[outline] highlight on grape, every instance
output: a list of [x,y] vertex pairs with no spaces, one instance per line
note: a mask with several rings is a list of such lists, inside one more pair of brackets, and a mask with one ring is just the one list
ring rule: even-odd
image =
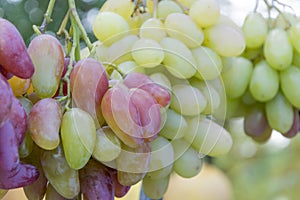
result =
[[[22,187],[28,199],[96,199],[111,200],[125,196],[133,185],[141,182],[143,191],[148,198],[159,199],[166,193],[171,175],[175,173],[184,178],[194,177],[200,173],[205,156],[217,157],[229,153],[233,143],[232,136],[225,126],[232,118],[243,118],[245,133],[259,143],[267,142],[274,129],[290,139],[299,131],[300,85],[300,21],[296,18],[286,18],[281,12],[276,19],[267,19],[257,12],[249,13],[241,28],[221,12],[217,0],[195,0],[191,1],[151,0],[144,1],[118,0],[107,0],[100,9],[93,23],[92,29],[97,41],[91,42],[80,21],[74,0],[69,0],[69,9],[65,19],[71,23],[69,28],[64,20],[57,34],[66,40],[62,44],[57,37],[47,34],[45,28],[51,17],[46,15],[42,25],[34,27],[36,34],[27,48],[18,30],[10,21],[0,18],[0,160],[0,189],[5,191],[11,189]],[[51,14],[55,0],[50,0],[47,12]],[[81,49],[81,43],[85,43],[86,47]]]

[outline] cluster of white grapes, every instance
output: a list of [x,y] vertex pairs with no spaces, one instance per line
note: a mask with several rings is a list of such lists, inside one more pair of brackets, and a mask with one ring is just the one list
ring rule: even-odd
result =
[[[132,185],[142,180],[143,190],[149,198],[157,199],[163,197],[168,185],[170,175],[173,171],[183,177],[190,178],[200,173],[203,155],[216,156],[227,154],[232,145],[232,137],[222,126],[226,118],[226,95],[221,74],[224,69],[223,60],[239,56],[246,49],[246,43],[242,29],[226,16],[221,14],[219,4],[214,0],[207,0],[173,1],[169,0],[155,1],[148,0],[145,6],[141,1],[136,4],[130,0],[107,0],[95,18],[93,25],[93,31],[98,40],[95,44],[95,49],[91,53],[86,49],[81,50],[81,58],[92,57],[104,64],[110,80],[110,87],[117,88],[124,84],[128,86],[128,79],[132,80],[132,72],[148,76],[153,81],[169,91],[171,95],[170,102],[167,106],[161,107],[162,123],[157,138],[150,142],[150,149],[145,145],[137,148],[127,147],[128,139],[114,137],[122,148],[108,149],[109,145],[103,144],[102,154],[106,154],[111,159],[107,160],[95,157],[98,161],[118,170],[118,179],[122,185]],[[137,77],[135,85],[139,82],[140,88],[145,87]],[[114,102],[122,104],[121,100]]]

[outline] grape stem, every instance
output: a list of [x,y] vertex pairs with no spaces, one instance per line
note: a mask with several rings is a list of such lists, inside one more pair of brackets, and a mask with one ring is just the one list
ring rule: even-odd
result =
[[50,0],[45,14],[44,13],[44,18],[42,23],[39,27],[35,25],[33,25],[33,29],[35,33],[39,35],[46,32],[46,27],[47,29],[48,24],[52,22],[52,18],[51,18],[53,11],[53,10],[56,0]]

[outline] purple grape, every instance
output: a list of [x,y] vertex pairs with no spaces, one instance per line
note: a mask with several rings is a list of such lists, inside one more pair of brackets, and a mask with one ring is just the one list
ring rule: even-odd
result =
[[39,175],[39,171],[33,166],[26,164],[20,163],[18,152],[17,140],[15,134],[14,128],[9,120],[4,123],[0,129],[0,161],[1,159],[0,166],[0,189],[10,189],[27,186],[31,184],[38,179]]
[[89,200],[114,200],[114,187],[113,182],[111,178],[111,176],[108,170],[105,166],[98,162],[93,159],[91,159],[84,168],[83,168],[79,171],[80,179],[80,183],[81,191],[83,195],[84,199]]
[[284,133],[283,132],[283,136],[288,137],[286,138],[291,138],[296,136],[300,128],[300,120],[298,111],[295,107],[294,110],[294,117],[292,126],[288,132]]
[[10,110],[11,110],[12,99],[13,97],[12,91],[6,79],[0,74],[0,106],[1,104],[0,111],[0,126],[8,119]]

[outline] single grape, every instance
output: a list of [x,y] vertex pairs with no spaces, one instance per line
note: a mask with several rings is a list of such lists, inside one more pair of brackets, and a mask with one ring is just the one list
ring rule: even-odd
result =
[[135,72],[145,74],[145,69],[137,65],[136,62],[132,61],[127,61],[122,63],[117,66],[118,70],[124,75],[126,75],[132,72]]
[[228,131],[218,124],[209,119],[199,117],[195,117],[187,120],[188,126],[189,127],[185,134],[184,139],[190,143],[194,149],[200,153],[211,156],[219,156],[228,153],[232,146],[233,141],[231,136]]
[[80,190],[79,174],[78,171],[71,168],[70,167],[67,162],[64,155],[63,149],[60,144],[56,149],[48,151],[44,151],[41,156],[41,164],[46,177],[49,182],[59,194],[65,198],[70,199],[74,198],[75,197],[79,194]]
[[197,64],[197,72],[195,76],[198,78],[205,80],[210,80],[214,79],[219,76],[221,72],[223,67],[221,57],[215,53],[212,49],[202,46],[192,50],[193,55],[196,60]]
[[196,88],[189,85],[181,84],[177,84],[179,85],[174,85],[172,88],[172,95],[170,107],[178,113],[183,114],[181,115],[192,116],[199,115],[205,108],[207,104],[207,101],[202,93]]
[[184,117],[173,110],[171,109],[167,109],[166,114],[167,112],[166,120],[160,132],[158,133],[162,136],[168,139],[175,139],[182,138],[187,128],[187,124],[185,119]]
[[252,74],[253,70],[253,66],[252,62],[245,58],[241,57],[234,57],[230,58],[225,58],[229,60],[228,62],[224,62],[224,69],[222,72],[222,79],[224,82],[224,84],[228,97],[233,99],[236,98],[241,97],[245,92],[248,87]]
[[220,8],[218,2],[215,0],[196,0],[191,6],[189,12],[189,16],[196,22],[198,26],[204,28],[215,25],[218,21],[220,14]]
[[11,110],[13,95],[12,91],[6,79],[0,73],[0,94],[1,92],[0,99],[1,108],[0,111],[0,128],[4,122],[8,119],[10,110]]
[[178,0],[178,2],[188,9],[192,6],[193,3],[197,1],[198,0]]
[[99,12],[94,21],[92,27],[94,33],[97,39],[101,41],[102,43],[106,45],[110,45],[116,41],[120,39],[129,33],[130,28],[128,24],[124,18],[120,15],[116,13],[112,12],[104,11],[106,12]]
[[121,151],[121,144],[119,140],[113,131],[107,126],[101,128],[97,130],[96,135],[96,142],[95,147],[92,156],[99,161],[106,162],[112,161],[113,160],[118,157]]
[[83,59],[76,63],[70,76],[70,84],[72,96],[72,106],[77,107],[89,113],[94,120],[96,127],[100,127],[104,123],[104,119],[102,115],[101,108],[101,102],[104,94],[108,88],[108,78],[105,70],[103,66],[100,62],[96,60],[91,58],[86,58],[88,59]]
[[172,13],[183,13],[183,11],[182,9],[176,2],[168,0],[161,0],[163,1],[159,1],[157,9],[157,17],[160,19],[165,20],[169,14],[170,15]]
[[235,28],[231,26],[223,24],[216,24],[216,25],[209,27],[208,28],[204,30],[204,45],[210,48],[215,51],[215,52],[221,56],[227,57],[236,56],[240,55],[245,49],[246,45],[245,39],[243,34],[240,29]]
[[[149,75],[149,78],[154,82],[167,90],[171,90],[171,85],[170,81],[166,75],[160,72],[155,72],[157,73],[153,73]],[[165,106],[162,104],[156,99],[160,105]]]
[[300,68],[299,68],[295,66],[292,66],[285,70],[280,72],[280,77],[281,89],[286,98],[288,99],[291,104],[297,108],[300,108],[300,92],[299,88],[300,82]]
[[282,11],[284,12],[279,12],[277,16],[273,22],[272,27],[277,28],[284,30],[286,30],[290,28],[291,26],[295,25],[298,21],[296,15],[295,15],[291,13],[286,12]]
[[114,200],[114,187],[112,179],[108,169],[105,166],[93,159],[91,159],[84,168],[83,168],[79,171],[80,179],[80,188],[83,195],[83,198],[87,200]]
[[201,156],[195,149],[191,147],[189,143],[182,139],[172,140],[172,145],[174,150],[175,160],[174,164],[173,169],[176,173],[182,177],[186,178],[190,178],[195,176],[201,171],[202,167],[202,161]]
[[256,48],[260,48],[264,43],[268,33],[268,25],[265,19],[262,15],[261,13],[255,12],[250,12],[252,13],[248,13],[243,23],[242,28],[243,32],[245,37],[246,43],[247,48],[256,49]]
[[110,171],[111,179],[112,179],[114,187],[114,196],[118,198],[120,198],[126,195],[129,191],[131,187],[132,186],[125,186],[120,183],[118,179],[117,172],[117,170],[110,168],[109,167]]
[[281,134],[284,134],[282,135],[288,138],[291,138],[296,136],[299,131],[300,127],[300,122],[298,110],[299,109],[295,109],[294,107],[293,112],[293,123],[291,127],[287,132]]
[[293,57],[293,49],[292,45],[289,40],[288,35],[285,30],[279,29],[272,29],[268,34],[264,44],[264,55],[266,59],[266,60],[270,65],[273,68],[277,70],[283,70],[287,68],[291,65]]
[[56,148],[60,142],[60,138],[59,134],[62,117],[62,108],[60,104],[54,99],[50,98],[46,98],[37,102],[32,108],[28,116],[28,127],[31,137],[36,144],[40,147],[47,150],[51,150]]
[[22,37],[20,33],[14,25],[9,21],[0,17],[0,38],[1,36],[0,45],[0,64],[2,68],[14,75],[20,78],[27,79],[33,75],[34,71],[34,67],[26,48],[25,44]]
[[162,22],[158,19],[154,18],[151,18],[147,20],[140,26],[139,33],[140,37],[142,38],[146,38],[154,40],[158,42],[159,42],[168,34],[166,34],[164,26]]
[[29,54],[33,62],[35,70],[31,80],[36,94],[41,98],[49,98],[54,96],[59,86],[60,81],[62,73],[64,66],[64,55],[63,48],[59,41],[54,37],[48,34],[42,34],[34,38],[30,43],[28,49]]
[[158,65],[163,61],[164,57],[164,52],[162,48],[159,43],[155,41],[156,40],[142,38],[142,39],[137,40],[133,45],[131,51],[132,56],[138,66],[146,68],[150,68],[154,67]]
[[165,57],[164,58],[163,63],[167,70],[174,76],[180,79],[187,79],[195,75],[196,71],[196,67],[197,65],[195,59],[192,54],[191,52],[185,44],[178,40],[173,38],[165,37],[167,38],[162,39],[160,43],[163,48],[165,53]]
[[158,199],[162,198],[165,193],[167,190],[169,182],[170,176],[168,176],[163,178],[154,180],[153,179],[145,178],[143,180],[142,185],[143,191],[146,195],[148,197],[152,199]]
[[194,48],[199,46],[203,43],[204,37],[204,33],[203,35],[202,29],[199,28],[188,15],[181,13],[172,13],[167,16],[167,17],[164,24],[165,25],[165,29],[169,36],[173,38],[177,39],[184,43],[187,47],[192,48]]
[[[61,124],[61,138],[66,159],[69,166],[74,169],[80,169],[84,167],[90,158],[93,152],[95,146],[96,140],[96,128],[93,120],[91,116],[86,112],[79,108],[73,108],[68,111],[64,113]],[[76,148],[73,147],[76,146]]]
[[107,52],[107,61],[111,63],[113,63],[117,65],[123,62],[127,61],[131,61],[133,60],[131,52],[131,50],[135,42],[139,40],[139,38],[135,35],[127,35],[129,36],[125,36],[121,39],[115,42],[110,46],[108,47]]
[[9,84],[12,89],[13,92],[15,96],[21,96],[26,93],[30,86],[30,79],[22,79],[16,76],[12,76],[14,77],[11,77],[8,81]]
[[296,39],[300,37],[300,22],[299,22],[295,24],[289,29],[288,33],[289,37],[289,38],[291,42],[291,43],[298,53],[300,52],[300,42]]
[[[67,199],[58,193],[53,186],[49,183],[48,182],[45,198],[45,200],[69,200]],[[75,197],[71,200],[75,200],[78,198],[76,197]]]
[[251,78],[249,88],[251,93],[256,100],[263,102],[271,100],[277,93],[279,89],[279,77],[278,72],[271,67],[270,66],[267,62],[263,60],[255,65],[254,68]]
[[128,19],[134,12],[135,5],[133,1],[129,0],[125,0],[121,1],[117,0],[107,0],[102,6],[100,10],[100,12],[112,12],[121,15],[124,19]]
[[278,92],[276,96],[271,100],[266,103],[265,111],[269,126],[273,129],[274,129],[282,133],[288,132],[292,126],[294,117],[294,113],[292,105],[291,105],[281,92]]

